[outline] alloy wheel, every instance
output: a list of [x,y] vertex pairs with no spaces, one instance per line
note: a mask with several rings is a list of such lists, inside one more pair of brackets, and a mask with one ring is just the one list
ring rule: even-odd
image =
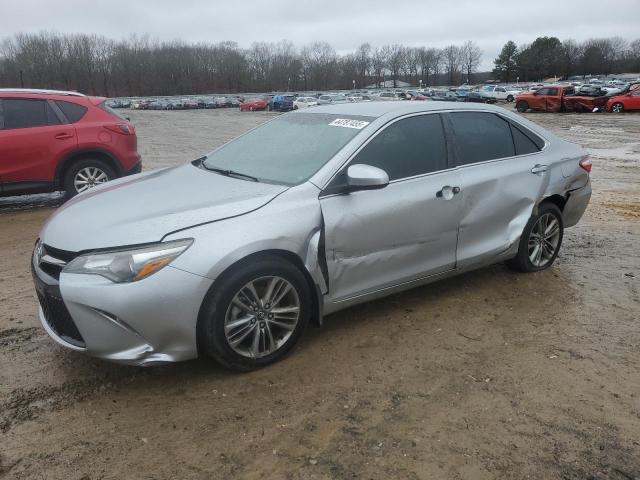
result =
[[291,336],[299,323],[301,308],[299,294],[290,282],[281,277],[275,276],[264,276],[251,281],[246,284],[236,293],[227,309],[224,326],[225,337],[229,346],[237,353],[248,358],[259,358],[272,354],[284,345]]
[[528,254],[530,262],[536,267],[545,267],[553,258],[558,248],[560,237],[560,225],[558,220],[552,213],[546,213],[539,217],[531,231],[528,242]]
[[616,113],[620,113],[622,112],[624,108],[622,104],[620,103],[615,103],[612,107],[612,111]]
[[85,167],[77,172],[74,178],[74,188],[79,193],[83,192],[95,186],[110,181],[108,176],[101,168],[91,166],[89,167]]

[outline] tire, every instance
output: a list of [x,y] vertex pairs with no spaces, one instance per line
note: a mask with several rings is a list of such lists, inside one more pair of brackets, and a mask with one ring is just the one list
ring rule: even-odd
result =
[[521,113],[525,113],[529,108],[529,106],[527,102],[525,101],[519,101],[516,105],[516,110]]
[[511,103],[515,100],[514,99],[513,95],[508,95],[506,99],[507,101],[507,102]]
[[[538,208],[537,214],[531,217],[526,226],[520,239],[517,256],[506,262],[509,267],[519,272],[534,272],[543,270],[551,266],[556,259],[562,243],[564,226],[561,211],[556,205],[550,202],[543,202]],[[536,236],[540,230],[545,230],[546,226],[547,238],[536,242]],[[553,252],[549,251],[553,246]],[[543,249],[542,245],[547,245]],[[557,225],[556,229],[552,226]],[[539,254],[540,264],[538,261]]]
[[622,103],[618,102],[617,102],[613,104],[611,108],[611,111],[615,113],[623,113],[624,111],[624,106]]
[[[63,182],[63,185],[68,197],[72,197],[97,185],[116,178],[116,174],[111,166],[102,160],[87,158],[76,162],[66,171]],[[82,186],[86,179],[86,189]]]
[[[241,263],[224,275],[205,298],[198,323],[199,349],[227,368],[240,371],[249,371],[269,365],[281,359],[289,353],[302,334],[310,319],[312,299],[310,288],[302,272],[291,263],[277,256],[266,256]],[[270,299],[277,298],[286,286],[290,287],[286,294],[272,306],[268,302],[269,285],[273,281],[277,282]],[[274,310],[295,309],[297,304],[297,319],[293,320],[294,311],[282,312],[280,318]],[[248,304],[252,296],[250,284],[260,299],[255,299],[254,307]],[[236,327],[228,327],[235,322]],[[241,303],[247,308],[240,308]],[[255,343],[257,337],[259,344]]]

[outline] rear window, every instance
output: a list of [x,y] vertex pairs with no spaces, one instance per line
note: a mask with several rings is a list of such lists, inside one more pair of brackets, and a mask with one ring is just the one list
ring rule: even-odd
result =
[[98,105],[98,107],[115,117],[121,120],[127,120],[127,118],[119,113],[118,112],[107,105],[106,101],[105,101]]
[[58,100],[56,103],[70,123],[75,123],[81,119],[85,114],[88,109],[81,105],[74,103],[66,101]]
[[7,129],[28,128],[61,124],[60,120],[46,100],[32,99],[2,99],[3,109],[3,128]]

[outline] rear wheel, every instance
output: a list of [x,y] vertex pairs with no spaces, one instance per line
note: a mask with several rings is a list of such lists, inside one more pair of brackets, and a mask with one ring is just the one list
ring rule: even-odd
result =
[[73,164],[67,171],[64,178],[64,188],[68,196],[74,196],[76,195],[115,178],[116,176],[112,167],[102,160],[96,159],[84,159]]
[[520,240],[517,256],[507,262],[508,266],[515,270],[523,272],[533,272],[543,270],[552,265],[558,254],[562,242],[564,225],[561,211],[554,203],[544,202],[539,206],[537,214],[531,217],[524,230]]
[[267,256],[245,263],[230,272],[208,296],[203,306],[199,326],[200,347],[221,364],[234,370],[247,371],[262,367],[275,362],[283,357],[293,348],[309,321],[311,309],[311,294],[307,281],[299,269],[289,262],[276,256]]
[[624,107],[622,103],[617,102],[613,104],[611,108],[611,111],[615,113],[620,113],[624,112]]
[[522,113],[526,112],[529,108],[529,106],[527,102],[525,101],[520,101],[516,104],[516,108],[518,112]]
[[510,103],[514,101],[514,99],[513,95],[508,95],[506,99],[508,103],[509,102]]

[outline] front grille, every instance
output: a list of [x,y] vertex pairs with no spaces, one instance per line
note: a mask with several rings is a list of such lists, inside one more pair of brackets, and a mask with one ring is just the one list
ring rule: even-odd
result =
[[[40,269],[55,279],[59,279],[61,272],[65,265],[77,257],[78,253],[69,251],[57,249],[48,245],[44,244],[42,246],[42,254],[39,265]],[[62,262],[51,263],[42,260],[45,258],[49,257]]]
[[43,311],[45,320],[49,326],[57,335],[70,344],[80,347],[85,347],[85,343],[83,338],[72,319],[69,312],[62,299],[48,292],[43,292],[37,291],[39,302]]

